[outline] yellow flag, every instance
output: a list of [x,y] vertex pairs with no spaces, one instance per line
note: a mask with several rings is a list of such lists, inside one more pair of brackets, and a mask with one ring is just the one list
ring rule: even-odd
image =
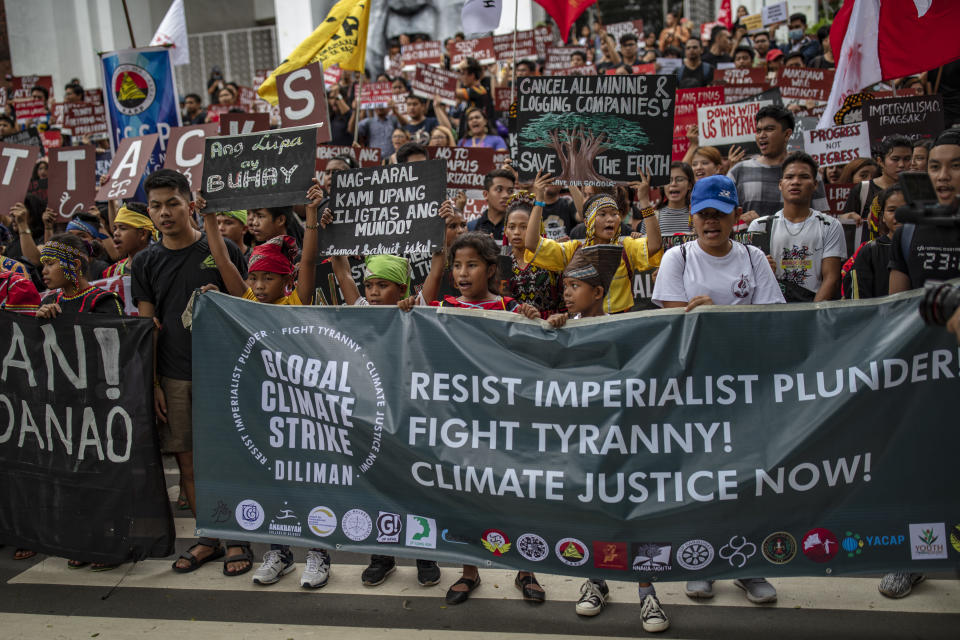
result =
[[358,71],[364,71],[366,45],[370,0],[341,0],[331,8],[327,17],[308,38],[301,42],[288,58],[279,65],[257,90],[260,97],[272,104],[278,104],[276,84],[278,76],[303,67],[318,60],[325,69],[337,63],[343,69]]

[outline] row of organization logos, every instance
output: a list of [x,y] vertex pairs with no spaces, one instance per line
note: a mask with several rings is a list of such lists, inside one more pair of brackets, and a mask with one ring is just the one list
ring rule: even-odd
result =
[[387,544],[403,544],[409,547],[436,549],[439,541],[451,544],[467,544],[479,541],[483,548],[497,557],[513,552],[532,562],[544,561],[553,555],[562,563],[572,567],[591,565],[596,568],[657,574],[673,570],[675,566],[691,571],[703,570],[715,562],[739,569],[761,558],[774,565],[786,565],[801,555],[816,563],[828,563],[837,558],[856,558],[880,548],[896,548],[910,551],[910,560],[930,560],[947,559],[949,546],[960,555],[960,524],[953,525],[948,532],[946,523],[910,523],[906,531],[875,535],[846,530],[839,535],[826,528],[814,527],[798,538],[786,531],[775,531],[760,540],[737,534],[716,544],[704,539],[690,539],[676,546],[673,542],[584,541],[573,537],[564,537],[552,544],[539,534],[527,531],[513,538],[500,528],[487,528],[477,536],[455,534],[446,529],[438,530],[436,519],[426,516],[378,511],[375,516],[360,508],[349,509],[339,517],[329,506],[314,506],[303,523],[287,503],[268,522],[260,502],[248,498],[237,505],[234,515],[239,527],[249,531],[263,531],[273,535],[299,537],[305,533],[322,539],[340,530],[351,541]]

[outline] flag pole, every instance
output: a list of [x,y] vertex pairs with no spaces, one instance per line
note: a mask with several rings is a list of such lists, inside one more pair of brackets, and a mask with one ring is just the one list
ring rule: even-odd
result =
[[[361,113],[361,96],[363,81],[365,74],[363,71],[358,71],[359,77],[355,93],[355,97],[357,104],[355,122],[354,141],[354,145],[358,144],[359,127],[361,119],[360,117]],[[359,166],[359,159],[358,164]]]
[[124,13],[132,48],[136,48],[135,40],[130,18],[126,0],[122,0],[123,10],[124,8]]
[[[514,0],[515,8],[513,42],[513,47],[511,65],[512,63],[511,82],[511,95],[510,102],[511,108],[515,101],[516,88],[517,48],[518,16],[519,0]],[[507,119],[509,120],[509,110]]]

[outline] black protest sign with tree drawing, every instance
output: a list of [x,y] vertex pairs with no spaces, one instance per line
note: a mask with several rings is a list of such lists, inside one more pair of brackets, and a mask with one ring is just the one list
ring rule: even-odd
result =
[[520,144],[533,148],[539,147],[552,149],[556,153],[561,165],[561,172],[555,177],[559,181],[572,181],[594,183],[606,183],[607,179],[597,173],[593,163],[597,156],[609,150],[628,152],[640,152],[650,141],[645,127],[634,121],[608,114],[585,114],[568,112],[543,114],[526,124],[519,136]]

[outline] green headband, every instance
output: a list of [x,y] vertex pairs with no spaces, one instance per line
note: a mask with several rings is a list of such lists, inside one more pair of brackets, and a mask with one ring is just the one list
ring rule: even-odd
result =
[[385,255],[370,255],[365,258],[364,280],[372,278],[383,279],[397,284],[406,287],[406,296],[411,294],[410,285],[411,279],[409,262],[401,257],[383,254]]
[[231,217],[237,220],[243,224],[243,225],[247,225],[247,221],[248,215],[247,210],[233,210],[231,211],[227,211],[219,212],[218,215],[222,215]]

